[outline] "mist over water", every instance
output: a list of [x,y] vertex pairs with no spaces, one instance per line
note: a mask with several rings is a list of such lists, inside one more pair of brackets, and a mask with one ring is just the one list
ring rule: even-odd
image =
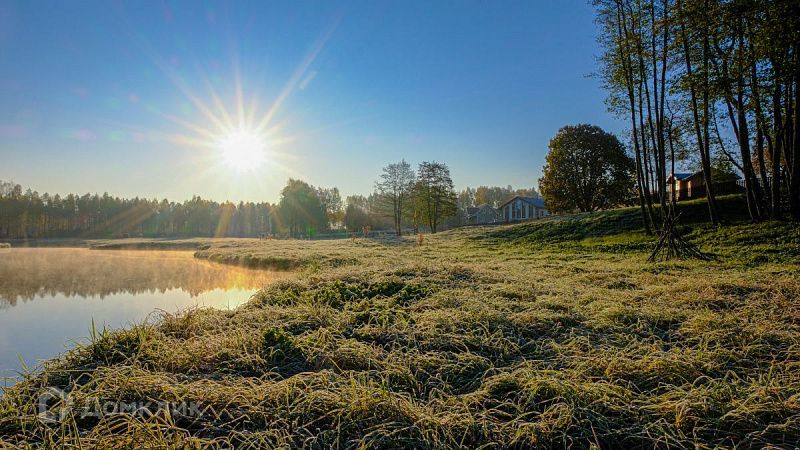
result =
[[80,248],[14,248],[0,250],[0,377],[14,377],[22,367],[20,359],[31,369],[42,360],[52,358],[78,342],[88,342],[93,320],[97,329],[121,327],[153,317],[158,310],[172,312],[196,306],[222,308],[234,308],[247,301],[257,290],[265,285],[288,276],[284,273],[227,266],[193,258],[192,252],[176,251],[136,251],[92,250]]

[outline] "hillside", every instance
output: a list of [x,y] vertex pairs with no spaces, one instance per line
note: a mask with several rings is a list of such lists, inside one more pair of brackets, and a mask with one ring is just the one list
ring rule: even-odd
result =
[[[110,446],[203,446],[349,448],[590,448],[753,447],[800,446],[800,228],[786,223],[733,224],[714,230],[702,223],[702,203],[685,206],[686,235],[717,259],[710,261],[645,262],[653,240],[643,234],[635,208],[507,226],[460,229],[427,237],[421,247],[412,239],[394,242],[364,240],[308,241],[207,240],[195,256],[229,263],[296,269],[295,278],[267,287],[236,311],[194,310],[124,330],[98,334],[92,345],[75,349],[48,364],[44,371],[9,389],[0,402],[0,444],[40,443],[47,447]],[[47,385],[68,391],[75,405],[85,400],[194,402],[201,406],[199,418],[162,413],[145,417],[129,414],[87,419],[72,410],[62,423],[45,425],[37,417],[36,398]],[[737,199],[725,199],[726,209],[735,210]]]

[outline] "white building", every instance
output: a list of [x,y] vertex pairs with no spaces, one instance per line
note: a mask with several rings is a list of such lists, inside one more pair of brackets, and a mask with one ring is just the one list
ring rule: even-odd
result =
[[500,206],[501,216],[502,221],[507,222],[536,219],[546,217],[550,214],[541,198],[519,196],[515,196]]

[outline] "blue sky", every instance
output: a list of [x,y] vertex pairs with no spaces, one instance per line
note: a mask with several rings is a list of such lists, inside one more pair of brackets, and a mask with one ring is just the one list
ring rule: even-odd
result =
[[[438,1],[256,2],[146,1],[126,2],[0,1],[0,179],[10,179],[43,192],[108,192],[114,195],[185,199],[195,194],[218,200],[278,200],[280,188],[290,176],[321,186],[338,186],[343,194],[370,192],[382,166],[403,157],[414,164],[426,159],[448,163],[457,187],[492,185],[536,186],[550,139],[562,125],[589,122],[620,134],[624,125],[607,112],[599,81],[589,77],[596,66],[597,48],[592,8],[586,0],[499,2]],[[225,135],[225,114],[238,125],[240,97],[246,129],[265,123],[268,160],[254,171],[238,172],[222,164],[216,136]]]

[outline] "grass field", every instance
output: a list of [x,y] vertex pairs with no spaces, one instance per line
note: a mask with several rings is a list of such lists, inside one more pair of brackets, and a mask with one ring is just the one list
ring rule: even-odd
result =
[[[698,203],[683,207],[687,236],[715,258],[710,262],[687,260],[646,263],[653,239],[644,235],[635,208],[510,226],[466,228],[430,236],[418,247],[415,239],[393,242],[364,240],[310,241],[205,240],[197,244],[197,257],[234,264],[295,269],[296,277],[261,290],[249,303],[235,311],[194,310],[124,330],[97,334],[92,345],[75,349],[48,364],[44,371],[9,389],[0,401],[0,445],[75,448],[83,446],[177,447],[442,448],[636,448],[795,447],[800,445],[800,227],[788,223],[732,224],[713,230],[702,223],[703,205]],[[160,411],[153,415],[113,414],[103,418],[85,418],[71,408],[62,422],[44,424],[35,403],[44,386],[64,389],[76,405],[90,398],[115,402],[154,400],[198,403],[203,414],[192,418]],[[733,218],[737,199],[722,202]]]

